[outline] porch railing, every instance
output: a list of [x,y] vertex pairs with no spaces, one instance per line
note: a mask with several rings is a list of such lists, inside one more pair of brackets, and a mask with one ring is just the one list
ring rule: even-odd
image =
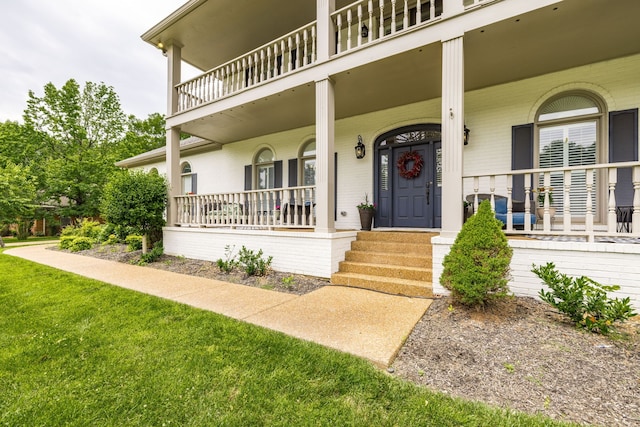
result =
[[335,12],[331,16],[337,32],[336,53],[341,53],[371,42],[406,30],[412,27],[432,22],[442,14],[442,0],[359,0]]
[[257,84],[291,72],[295,70],[316,62],[316,23],[313,22],[279,38],[190,80],[176,85],[179,112],[203,105]]
[[[489,198],[494,212],[496,207],[496,198],[500,196],[506,197],[506,231],[511,232],[570,235],[575,234],[584,235],[591,239],[596,235],[640,236],[640,162],[623,162],[591,165],[510,171],[503,173],[468,175],[463,177],[465,195],[472,199],[475,213],[482,194]],[[518,200],[519,204],[524,205],[524,213],[519,212],[523,230],[515,230],[514,191],[523,196],[523,200]],[[616,190],[626,188],[625,200],[618,202]],[[524,184],[514,189],[514,176]],[[539,196],[544,202],[535,204]],[[551,204],[551,195],[555,200]],[[538,215],[534,224],[534,215]],[[579,191],[578,198],[575,191]]]
[[315,228],[315,186],[300,186],[287,188],[211,194],[183,195],[175,197],[178,215],[175,225],[180,226],[200,227],[257,228],[271,229],[275,227],[284,228]]

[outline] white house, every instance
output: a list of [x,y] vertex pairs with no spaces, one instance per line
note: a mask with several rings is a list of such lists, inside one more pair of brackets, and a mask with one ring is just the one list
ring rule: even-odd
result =
[[[509,240],[514,249],[511,289],[521,295],[536,295],[541,283],[530,271],[532,263],[555,262],[562,272],[588,276],[603,283],[622,285],[619,295],[631,297],[635,306],[640,308],[640,164],[638,160],[638,108],[640,104],[640,2],[633,0],[600,1],[596,0],[320,0],[303,2],[298,0],[191,0],[141,36],[167,57],[167,146],[120,162],[120,166],[165,172],[171,185],[171,202],[164,234],[165,252],[210,260],[223,257],[225,245],[246,246],[272,255],[275,269],[326,277],[340,283],[381,289],[379,282],[396,282],[396,293],[426,296],[444,291],[437,282],[443,259],[464,221],[463,202],[489,198],[505,223],[505,233],[530,237]],[[361,233],[354,244],[360,225],[357,207],[366,197],[377,205],[373,228],[383,233]],[[183,62],[203,71],[186,82],[180,76]],[[393,276],[377,282],[369,276]],[[193,135],[181,143],[180,133]],[[423,290],[406,291],[415,285]]]

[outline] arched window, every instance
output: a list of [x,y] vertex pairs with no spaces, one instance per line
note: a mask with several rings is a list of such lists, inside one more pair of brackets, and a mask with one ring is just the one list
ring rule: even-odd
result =
[[298,160],[299,170],[298,174],[301,185],[306,186],[316,185],[316,144],[315,140],[311,140],[302,146],[300,150]]
[[181,176],[182,194],[196,194],[197,190],[197,186],[196,175],[192,171],[191,165],[187,162],[184,162],[181,166]]
[[254,189],[271,189],[275,187],[274,159],[274,155],[271,149],[267,148],[262,148],[256,155],[254,159],[255,181]]
[[[579,92],[558,95],[550,99],[539,108],[536,120],[537,132],[537,160],[539,168],[547,168],[592,165],[600,161],[603,149],[602,132],[604,112],[603,103],[592,94]],[[584,216],[586,211],[587,189],[587,177],[584,170],[571,171],[570,205],[572,216]],[[564,201],[562,195],[564,187],[564,173],[559,171],[551,173],[551,186],[555,192],[552,205],[557,208],[558,213],[562,214]],[[601,191],[597,187],[597,174],[593,174],[592,189],[592,211],[596,212]],[[543,174],[538,177],[538,186],[543,186]]]

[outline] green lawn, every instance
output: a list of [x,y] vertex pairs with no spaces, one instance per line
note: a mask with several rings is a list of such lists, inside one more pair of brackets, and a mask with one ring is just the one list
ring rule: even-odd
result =
[[559,425],[547,419],[493,409],[480,404],[451,399],[390,377],[362,360],[218,315],[157,298],[136,293],[5,255],[0,255],[0,425],[13,426],[171,426],[302,426],[319,425],[342,426],[544,426]]

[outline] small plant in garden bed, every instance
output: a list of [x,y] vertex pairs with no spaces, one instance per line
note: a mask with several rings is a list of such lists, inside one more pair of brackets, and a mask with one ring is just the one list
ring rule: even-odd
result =
[[161,241],[155,243],[153,249],[145,254],[145,253],[141,254],[140,258],[139,265],[144,265],[155,262],[163,255],[163,246]]
[[236,267],[237,263],[234,252],[235,246],[225,245],[225,259],[220,258],[215,262],[220,270],[226,273],[230,273]]
[[240,264],[247,275],[252,276],[264,276],[271,264],[273,257],[269,256],[267,259],[262,258],[263,252],[261,248],[256,254],[253,250],[248,249],[243,245],[238,254],[238,259]]
[[621,299],[617,298],[612,299],[607,296],[607,292],[617,291],[621,288],[616,285],[603,285],[585,276],[574,278],[558,272],[555,267],[554,263],[548,263],[543,266],[532,265],[532,272],[538,276],[550,289],[550,291],[540,290],[539,295],[542,300],[548,303],[569,317],[577,326],[593,332],[606,334],[615,329],[614,322],[622,322],[636,315],[631,306],[629,297]]

